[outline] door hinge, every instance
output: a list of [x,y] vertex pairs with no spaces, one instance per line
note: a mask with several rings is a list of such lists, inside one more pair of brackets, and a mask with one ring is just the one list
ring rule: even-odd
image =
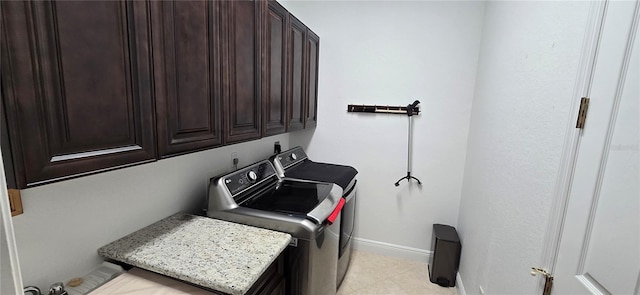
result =
[[538,267],[532,267],[531,274],[532,276],[536,276],[538,274],[542,274],[545,278],[545,283],[543,291],[543,295],[550,295],[553,284],[554,277],[550,273],[543,269]]
[[581,100],[578,116],[576,126],[576,128],[584,129],[589,103],[590,98],[586,97],[582,97]]

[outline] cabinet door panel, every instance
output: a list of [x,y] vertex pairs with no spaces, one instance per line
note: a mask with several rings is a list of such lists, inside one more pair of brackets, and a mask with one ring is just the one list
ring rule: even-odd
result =
[[14,168],[13,161],[13,155],[11,151],[10,140],[7,126],[6,115],[4,108],[4,101],[0,92],[0,146],[5,174],[6,183],[8,189],[16,189],[17,187]]
[[306,111],[305,128],[315,127],[317,124],[317,108],[318,98],[317,94],[318,88],[318,73],[319,51],[319,37],[310,30],[307,30],[307,51],[308,55],[307,62],[307,79],[308,77],[307,86],[307,96],[306,100],[307,106]]
[[[44,85],[47,96],[60,98],[47,101],[50,109],[56,113],[50,118],[59,122],[51,126],[53,134],[63,136],[50,138],[54,148],[53,154],[73,154],[79,145],[91,149],[107,148],[111,144],[131,145],[135,144],[134,138],[129,135],[133,132],[134,113],[128,111],[132,105],[132,89],[128,69],[130,58],[126,45],[126,33],[123,29],[124,7],[118,4],[96,3],[94,10],[79,2],[54,2],[51,16],[57,25],[57,31],[50,30],[51,36],[59,40],[42,40],[44,44],[42,54],[51,56],[50,63],[44,62],[45,69],[42,73],[45,78]],[[78,24],[86,24],[92,27],[102,28],[99,35],[92,31],[78,28]],[[50,36],[40,36],[44,39]],[[56,41],[59,47],[55,48]]]
[[274,1],[269,1],[267,5],[266,25],[264,31],[266,41],[264,45],[265,49],[263,68],[263,128],[263,133],[265,136],[278,134],[285,132],[287,111],[286,110],[286,77],[287,69],[286,65],[287,59],[287,37],[288,13],[281,5]]
[[153,135],[153,108],[151,99],[146,10],[146,2],[84,1],[61,1],[57,2],[8,2],[3,4],[2,15],[7,20],[3,38],[3,89],[7,103],[10,132],[13,147],[24,168],[24,174],[18,177],[18,185],[22,187],[57,178],[155,159],[155,149]]
[[221,144],[221,104],[217,31],[218,27],[214,2],[205,1],[152,2],[152,21],[154,60],[155,65],[154,70],[156,93],[156,105],[158,132],[158,148],[160,156],[165,156],[214,147]]
[[259,36],[260,12],[258,2],[250,1],[229,1],[220,3],[223,10],[222,16],[223,20],[223,36],[225,44],[223,51],[224,56],[223,69],[223,79],[226,91],[224,97],[226,114],[225,135],[225,142],[230,143],[259,138],[261,134],[261,106],[259,86],[260,72],[260,40]]
[[289,38],[289,66],[288,77],[289,81],[288,98],[288,122],[287,131],[292,131],[299,130],[304,128],[305,110],[304,97],[305,99],[305,70],[304,65],[305,39],[306,27],[298,20],[294,17],[290,17]]

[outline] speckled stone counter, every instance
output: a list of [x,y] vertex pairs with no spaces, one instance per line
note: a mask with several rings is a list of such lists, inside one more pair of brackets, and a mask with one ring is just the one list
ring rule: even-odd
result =
[[102,247],[97,251],[101,256],[152,271],[211,289],[232,294],[245,294],[268,267],[287,246],[291,239],[289,234],[228,222],[211,218],[178,213]]

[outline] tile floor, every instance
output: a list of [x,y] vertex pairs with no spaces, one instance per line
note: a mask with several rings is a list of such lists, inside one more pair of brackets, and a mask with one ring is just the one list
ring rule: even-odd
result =
[[384,256],[369,252],[359,251],[353,251],[351,264],[343,282],[336,295],[357,295],[364,294],[369,295],[386,294],[401,295],[405,294],[410,295],[426,294],[443,295],[457,295],[457,291],[455,287],[449,288],[444,288],[430,282],[428,278],[428,274],[427,263],[413,261],[392,257]]

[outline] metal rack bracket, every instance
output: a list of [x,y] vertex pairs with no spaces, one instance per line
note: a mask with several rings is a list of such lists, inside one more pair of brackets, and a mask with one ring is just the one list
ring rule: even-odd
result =
[[407,157],[407,174],[398,180],[394,185],[398,187],[401,181],[405,179],[409,182],[414,179],[420,185],[422,184],[419,179],[411,175],[412,165],[412,152],[413,126],[412,117],[415,115],[419,115],[419,107],[420,101],[416,100],[413,103],[406,106],[389,106],[367,105],[348,105],[347,112],[355,112],[378,113],[400,114],[408,116],[408,134]]
[[[349,104],[347,107],[347,112],[353,112],[376,113],[401,114],[408,115],[408,106],[391,106],[385,105],[387,106],[381,105],[361,105]],[[419,115],[419,107],[414,107],[411,115]]]

